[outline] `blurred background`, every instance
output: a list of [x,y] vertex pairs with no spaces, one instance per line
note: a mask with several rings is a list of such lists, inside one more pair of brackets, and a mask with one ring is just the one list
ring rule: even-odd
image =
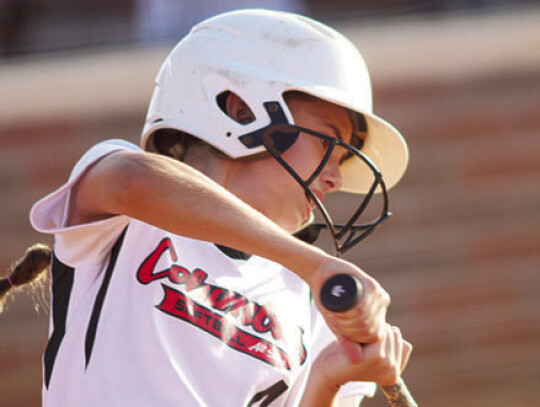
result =
[[[170,49],[193,23],[224,10],[253,6],[296,11],[326,22],[351,38],[362,51],[372,74],[375,112],[399,128],[408,140],[411,156],[409,171],[391,194],[392,217],[375,234],[345,256],[375,276],[393,297],[389,318],[416,347],[404,376],[421,406],[534,406],[540,398],[540,1],[498,0],[276,0],[272,1],[208,0],[0,0],[0,231],[1,235],[0,274],[6,274],[12,261],[22,255],[27,246],[37,241],[52,242],[32,230],[27,219],[32,203],[63,183],[79,156],[95,142],[118,137],[137,143],[158,67]],[[39,406],[41,393],[41,356],[47,340],[48,312],[43,306],[36,308],[33,295],[21,293],[7,303],[7,311],[0,315],[0,405],[14,407]],[[386,406],[380,394],[362,405]],[[338,209],[350,199],[342,195],[329,203]]]

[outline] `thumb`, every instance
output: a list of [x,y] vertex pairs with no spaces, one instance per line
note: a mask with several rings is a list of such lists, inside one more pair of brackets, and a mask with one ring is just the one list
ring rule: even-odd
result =
[[343,351],[351,363],[358,364],[362,362],[364,358],[363,352],[363,348],[361,344],[354,342],[338,334],[337,339]]

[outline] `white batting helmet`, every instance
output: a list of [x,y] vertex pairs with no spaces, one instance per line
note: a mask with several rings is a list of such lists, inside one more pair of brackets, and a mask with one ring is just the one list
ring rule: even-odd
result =
[[[332,28],[306,17],[291,13],[256,9],[247,9],[225,13],[208,19],[193,27],[189,34],[179,42],[164,62],[156,78],[156,85],[151,101],[142,135],[141,146],[147,150],[154,151],[151,134],[160,129],[176,129],[201,139],[232,158],[249,156],[265,151],[263,146],[249,148],[239,140],[241,136],[268,126],[271,120],[262,104],[269,101],[279,101],[289,122],[294,125],[294,120],[283,98],[286,91],[300,91],[341,106],[364,115],[367,125],[367,136],[361,150],[375,165],[383,175],[387,188],[396,184],[402,176],[408,164],[408,151],[405,141],[397,130],[385,121],[373,114],[371,84],[368,71],[361,55],[351,42]],[[373,173],[361,160],[354,156],[342,164],[341,169],[343,184],[341,189],[348,192],[365,193],[373,182]],[[228,91],[237,94],[254,113],[255,120],[248,124],[240,124],[226,115],[218,105],[218,95]]]

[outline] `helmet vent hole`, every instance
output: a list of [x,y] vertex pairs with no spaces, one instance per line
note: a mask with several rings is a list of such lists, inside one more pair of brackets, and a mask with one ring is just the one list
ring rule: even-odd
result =
[[[244,125],[250,124],[255,120],[255,116],[244,100],[234,93],[228,90],[220,93],[216,96],[216,102],[221,111],[237,123]],[[231,136],[228,133],[227,136]]]

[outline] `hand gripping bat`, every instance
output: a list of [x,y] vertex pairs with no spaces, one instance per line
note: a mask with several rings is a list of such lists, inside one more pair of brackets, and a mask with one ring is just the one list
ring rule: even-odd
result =
[[[333,312],[343,312],[353,307],[359,300],[363,294],[363,288],[360,281],[354,277],[348,274],[337,274],[326,281],[321,290],[320,296],[321,302],[326,309]],[[391,407],[419,407],[409,391],[403,380],[399,378],[396,384],[388,386],[379,386]]]

